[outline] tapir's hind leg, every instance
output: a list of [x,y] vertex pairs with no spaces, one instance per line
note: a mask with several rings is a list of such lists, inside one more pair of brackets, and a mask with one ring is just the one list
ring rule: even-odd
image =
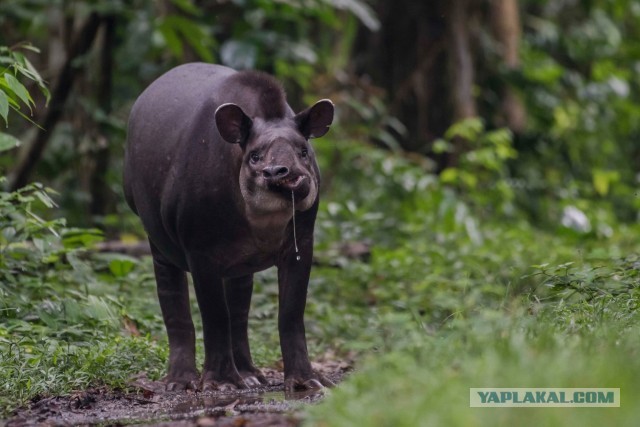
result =
[[253,286],[253,275],[248,275],[242,277],[225,280],[225,294],[231,321],[231,331],[232,347],[235,365],[248,386],[253,387],[268,383],[261,371],[254,366],[251,355],[248,338],[248,319]]
[[169,263],[150,242],[152,251],[154,268],[157,285],[157,291],[164,321],[168,336],[170,352],[168,374],[163,380],[168,391],[181,390],[186,388],[197,389],[199,376],[195,366],[195,332],[190,311],[188,285],[185,272]]

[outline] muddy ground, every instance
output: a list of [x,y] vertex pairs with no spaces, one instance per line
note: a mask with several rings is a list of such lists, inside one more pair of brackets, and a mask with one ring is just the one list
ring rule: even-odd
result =
[[[110,425],[139,425],[199,427],[228,426],[236,427],[297,426],[302,422],[300,414],[305,405],[316,403],[326,395],[327,391],[284,393],[282,371],[264,368],[263,372],[269,381],[269,386],[233,392],[198,392],[188,391],[172,393],[158,392],[162,389],[159,383],[149,380],[143,373],[132,379],[128,390],[112,390],[105,388],[89,389],[66,396],[44,397],[33,400],[30,404],[15,411],[11,418],[0,422],[8,427],[29,426]],[[344,362],[331,361],[313,365],[316,369],[338,384],[351,369],[351,364]]]

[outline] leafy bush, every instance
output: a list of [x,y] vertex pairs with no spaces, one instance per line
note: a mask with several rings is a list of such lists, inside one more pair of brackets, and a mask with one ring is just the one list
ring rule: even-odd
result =
[[158,316],[149,315],[149,304],[154,302],[154,287],[148,265],[142,265],[135,259],[118,255],[101,255],[91,251],[95,243],[103,239],[99,230],[83,230],[66,227],[64,219],[45,220],[35,213],[36,204],[41,209],[55,207],[50,190],[35,183],[13,193],[1,192],[0,199],[0,312],[0,411],[4,411],[37,395],[65,393],[92,385],[108,384],[123,387],[130,376],[142,369],[157,377],[164,367],[166,347],[158,344],[151,334],[162,328]]
[[638,154],[637,137],[640,131],[639,120],[637,73],[633,68],[638,56],[636,48],[628,43],[638,37],[638,11],[631,1],[623,0],[615,2],[563,3],[551,1],[524,2],[537,6],[526,27],[521,51],[522,71],[518,85],[527,104],[530,134],[518,145],[519,156],[513,167],[513,176],[530,191],[518,199],[519,204],[529,210],[533,219],[542,224],[548,223],[546,217],[564,202],[581,203],[582,207],[611,225],[618,221],[636,221],[640,207],[640,199],[635,197],[638,171],[636,159]]
[[[24,85],[18,80],[17,76],[30,80],[36,83],[39,88],[48,100],[50,96],[49,91],[42,78],[31,63],[20,50],[27,50],[38,52],[38,49],[29,44],[23,43],[11,48],[4,46],[0,46],[0,90],[0,116],[7,125],[8,123],[8,117],[10,109],[30,121],[29,117],[21,112],[21,103],[32,111],[32,107],[35,106],[34,100]],[[8,148],[13,148],[7,145],[6,139],[9,136],[3,133],[0,142],[0,150],[4,150]]]

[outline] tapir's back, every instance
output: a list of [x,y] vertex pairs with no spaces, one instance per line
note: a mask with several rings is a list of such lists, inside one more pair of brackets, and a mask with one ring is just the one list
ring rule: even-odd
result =
[[[165,252],[178,252],[179,240],[174,219],[179,213],[181,195],[197,196],[198,187],[212,188],[212,158],[231,157],[236,147],[221,141],[215,127],[214,116],[215,110],[224,100],[226,78],[237,72],[229,68],[205,63],[193,63],[174,68],[154,81],[139,97],[132,108],[129,119],[124,171],[124,189],[127,202],[140,217],[151,240]],[[225,177],[224,169],[234,167],[228,161],[216,165],[218,173]]]
[[213,117],[201,117],[209,108],[214,108],[221,103],[217,98],[217,94],[221,92],[219,87],[226,77],[235,73],[232,69],[222,66],[200,63],[193,63],[174,68],[157,79],[142,93],[133,106],[129,118],[125,164],[125,188],[129,194],[135,185],[149,173],[156,185],[165,178],[176,153],[177,145],[187,137],[186,133],[207,132],[202,126],[213,126]]

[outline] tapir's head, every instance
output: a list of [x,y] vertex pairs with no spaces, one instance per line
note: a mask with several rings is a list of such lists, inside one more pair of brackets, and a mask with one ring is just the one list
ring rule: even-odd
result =
[[302,211],[309,209],[317,199],[319,183],[318,171],[314,153],[309,139],[323,136],[328,131],[333,119],[334,108],[331,100],[321,100],[312,106],[292,117],[267,120],[257,117],[251,118],[238,105],[230,103],[221,105],[216,111],[215,118],[218,130],[225,141],[239,144],[243,154],[239,178],[241,192],[246,203],[256,212],[266,213],[291,209],[292,197],[295,201],[296,209]]

